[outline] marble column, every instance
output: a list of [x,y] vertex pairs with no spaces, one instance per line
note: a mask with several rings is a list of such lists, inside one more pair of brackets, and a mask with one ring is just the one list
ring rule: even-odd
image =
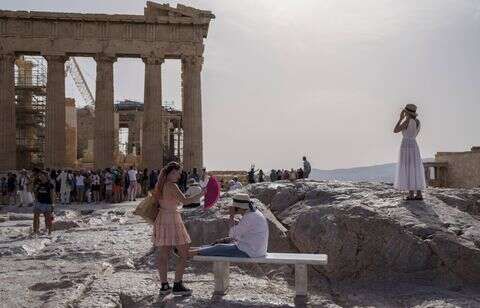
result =
[[95,168],[102,169],[113,166],[114,164],[115,142],[114,107],[114,95],[113,72],[113,65],[116,60],[113,56],[99,55],[95,57],[96,63],[96,95],[95,99],[94,150],[94,162]]
[[45,135],[44,162],[45,168],[52,168],[56,169],[65,167],[66,159],[66,123],[65,90],[65,62],[69,57],[58,55],[46,55],[44,56],[48,63],[47,84],[47,93]]
[[202,124],[202,112],[201,89],[201,73],[203,62],[203,57],[199,56],[187,56],[182,58],[182,95],[183,117],[183,166],[186,171],[190,171],[196,168],[199,172],[203,167],[203,147]]
[[154,57],[143,58],[145,65],[145,78],[144,101],[142,146],[141,150],[142,156],[142,164],[144,168],[152,169],[163,167],[164,146],[163,137],[163,117],[162,94],[161,66],[164,61],[164,58]]
[[15,56],[12,52],[11,54],[0,54],[0,134],[0,171],[4,171],[11,170],[16,168],[16,125],[15,102],[15,91],[14,68]]

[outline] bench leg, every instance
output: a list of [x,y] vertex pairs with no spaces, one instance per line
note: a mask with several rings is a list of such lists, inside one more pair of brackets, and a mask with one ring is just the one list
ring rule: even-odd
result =
[[215,290],[214,294],[217,295],[225,295],[227,290],[229,286],[229,267],[230,263],[228,262],[213,262],[213,267],[215,286]]
[[296,296],[307,296],[308,284],[307,264],[296,264],[295,267],[295,288]]

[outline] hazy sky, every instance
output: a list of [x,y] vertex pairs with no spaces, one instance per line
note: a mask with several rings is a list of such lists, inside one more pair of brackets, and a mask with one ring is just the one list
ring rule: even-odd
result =
[[[396,161],[401,136],[391,134],[399,112],[406,102],[417,103],[423,126],[419,141],[423,157],[432,157],[436,151],[462,151],[480,143],[480,2],[472,0],[297,0],[211,0],[206,1],[184,1],[179,3],[213,11],[217,18],[212,21],[206,44],[204,69],[202,75],[205,165],[210,169],[246,169],[253,163],[264,169],[299,167],[301,155],[307,154],[315,168],[328,169],[376,164]],[[56,0],[1,0],[0,9],[143,14],[144,0],[101,0],[64,1]],[[115,65],[115,99],[143,99],[144,68],[142,61],[121,59]],[[166,61],[163,73],[163,99],[180,102],[180,67],[178,61]],[[88,59],[80,62],[90,85],[94,89],[95,63]],[[67,79],[67,95],[78,96],[71,81]]]

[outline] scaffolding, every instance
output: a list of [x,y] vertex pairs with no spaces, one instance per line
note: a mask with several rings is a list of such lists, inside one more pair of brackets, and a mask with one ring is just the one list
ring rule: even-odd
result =
[[[135,146],[137,156],[141,154],[141,134],[142,126],[139,127],[136,122],[137,116],[131,112],[138,112],[142,115],[144,108],[144,103],[139,101],[128,100],[118,101],[115,104],[115,112],[119,114],[119,127],[117,136],[118,140],[119,151],[125,155],[132,154]],[[162,104],[163,110],[162,114],[163,120],[163,162],[175,161],[181,163],[183,160],[183,140],[182,117],[182,111],[177,109],[174,101],[164,101]],[[131,138],[134,134],[137,138]]]
[[86,105],[90,105],[95,106],[95,100],[93,95],[86,81],[78,63],[74,57],[71,57],[66,63],[65,75],[70,74],[73,80]]
[[24,168],[42,167],[44,159],[43,151],[45,138],[46,91],[47,75],[47,66],[46,61],[43,57],[33,56],[21,56],[16,60],[15,75],[16,115],[17,127],[16,125],[17,154],[17,168]]
[[180,163],[183,162],[183,129],[178,127],[172,130],[173,140],[171,147],[173,151],[173,155],[172,157],[168,157],[166,161],[170,160],[172,161],[176,161]]
[[[19,56],[15,62],[16,139],[17,145],[17,169],[43,168],[44,163],[45,130],[46,110],[47,66],[47,62],[42,56]],[[164,161],[183,161],[183,131],[181,122],[182,114],[173,101],[163,103],[165,112],[163,113],[164,121],[171,121],[176,123],[165,131]],[[72,58],[66,64],[66,73],[71,75],[87,106],[94,106],[95,102],[92,94],[86,83],[76,59]],[[143,111],[143,103],[131,101],[127,101],[115,105],[116,113],[134,108],[139,111]],[[128,152],[128,141],[120,140],[115,136],[121,150]],[[140,152],[140,144],[138,144],[138,152]]]

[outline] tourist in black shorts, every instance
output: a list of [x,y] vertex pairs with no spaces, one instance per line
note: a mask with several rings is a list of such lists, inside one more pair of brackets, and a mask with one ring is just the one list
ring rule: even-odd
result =
[[2,177],[0,180],[0,205],[7,205],[8,203],[8,194],[7,185],[7,181],[6,177]]
[[40,214],[44,214],[46,230],[47,229],[49,234],[51,234],[53,227],[52,225],[53,221],[53,210],[54,190],[55,188],[53,184],[45,173],[41,173],[39,177],[40,177],[40,182],[37,186],[35,192],[37,201],[34,206],[33,210],[34,214],[33,223],[33,232],[38,234],[40,222]]
[[10,205],[15,205],[17,202],[17,181],[16,174],[12,173],[8,173],[7,182],[7,189],[9,200]]

